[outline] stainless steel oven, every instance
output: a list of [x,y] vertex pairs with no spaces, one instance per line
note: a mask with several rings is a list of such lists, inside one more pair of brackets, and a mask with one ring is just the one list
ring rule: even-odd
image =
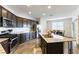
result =
[[17,36],[13,38],[10,38],[10,52],[14,52],[12,51],[17,47],[18,43],[18,37]]
[[9,53],[13,53],[16,49],[17,45],[18,47],[19,41],[18,43],[18,38],[17,34],[11,34],[5,33],[3,34],[4,33],[0,34],[0,38],[9,38],[9,43],[8,41],[9,45]]
[[3,27],[13,27],[13,23],[12,20],[10,20],[4,17],[1,17],[0,22],[0,26]]

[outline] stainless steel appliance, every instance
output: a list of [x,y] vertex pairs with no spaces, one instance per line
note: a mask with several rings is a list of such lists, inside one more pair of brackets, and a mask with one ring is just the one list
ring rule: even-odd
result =
[[15,51],[18,44],[18,37],[16,36],[12,38],[10,38],[10,53],[13,53]]
[[[3,34],[0,34],[0,38],[9,38],[9,50],[8,48],[9,52],[9,53],[13,53],[14,51],[15,50],[16,50],[17,45],[18,47],[19,41],[18,43],[18,38],[17,34],[10,34],[11,30],[8,30],[0,32]],[[10,32],[9,33],[9,31],[10,31]]]
[[13,23],[12,20],[10,20],[4,17],[1,17],[0,20],[0,26],[3,27],[13,27]]

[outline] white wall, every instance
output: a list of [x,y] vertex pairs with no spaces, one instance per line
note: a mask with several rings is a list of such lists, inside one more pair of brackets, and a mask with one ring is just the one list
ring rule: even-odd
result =
[[51,27],[53,21],[63,21],[64,23],[64,30],[65,34],[64,35],[68,37],[72,37],[72,18],[65,18],[67,19],[63,19],[59,20],[61,19],[56,20],[52,20],[48,21],[46,19],[42,19],[40,20],[41,22],[41,28],[42,26],[41,31],[43,31],[43,33],[47,31],[47,30],[51,30],[52,29],[52,25]]
[[[58,20],[59,21],[64,21],[64,24],[65,36],[72,37],[72,18],[65,18],[67,19]],[[48,21],[48,19],[46,18],[40,18],[40,27],[41,33],[46,33],[48,29],[49,30],[53,28],[52,27],[51,24],[52,26],[52,21]],[[56,20],[56,21],[57,21],[57,20]]]
[[65,19],[64,22],[64,26],[65,34],[64,35],[68,37],[72,37],[72,29],[73,31],[72,26],[72,18],[68,18],[70,19]]
[[[76,20],[76,25],[75,25],[75,29],[77,29],[75,30],[75,36],[76,36],[77,44],[79,45],[79,6],[77,6],[77,9],[75,10],[74,14],[73,13],[74,17],[73,17],[73,22]],[[77,19],[77,20],[76,19]]]
[[47,18],[40,18],[40,27],[41,33],[45,33],[47,30]]
[[[78,46],[79,44],[79,6],[78,6],[74,14],[76,15],[76,20],[77,18],[76,24],[77,22],[76,27],[76,38]],[[75,20],[75,19],[74,18],[74,20]]]
[[76,30],[76,38],[78,46],[79,44],[79,15],[77,18],[76,24],[77,22],[76,27],[77,25]]

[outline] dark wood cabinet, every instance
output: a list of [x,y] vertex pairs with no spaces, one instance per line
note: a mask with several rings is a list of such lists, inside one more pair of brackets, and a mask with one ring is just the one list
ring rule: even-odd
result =
[[0,18],[2,15],[2,9],[0,5]]
[[16,24],[17,22],[17,27],[23,27],[23,19],[21,17],[17,17]]
[[10,49],[9,40],[4,40],[6,41],[1,42],[1,44],[8,55],[9,52],[10,54]]
[[20,36],[20,44],[25,42],[29,40],[30,40],[30,36],[29,33],[22,33],[24,34],[20,34],[19,38]]
[[19,34],[19,37],[20,41],[19,42],[20,44],[26,42],[26,34],[24,32],[23,34]]
[[31,30],[32,31],[36,31],[36,26],[37,28],[36,24],[37,26],[36,21],[31,20],[30,23],[31,28],[30,26]]
[[29,32],[25,34],[26,40],[27,41],[31,39],[29,39],[30,37]]
[[33,26],[33,23],[31,19],[30,22],[30,31],[33,31],[32,24]]
[[33,31],[36,31],[37,25],[35,22],[32,26]]
[[0,8],[0,28],[2,24],[1,25],[1,21],[2,11],[1,5]]
[[64,43],[62,42],[57,42],[53,43],[55,42],[51,43],[53,42],[49,43],[47,43],[40,35],[40,40],[41,38],[40,42],[40,46],[42,50],[42,53],[45,54],[63,54],[64,52],[63,47]]
[[41,45],[42,53],[45,54],[47,53],[46,49],[47,43],[46,45],[46,41],[41,39],[40,43],[41,41]]
[[30,33],[31,39],[35,39],[36,37],[35,33],[36,35],[35,31],[34,31]]
[[12,15],[13,27],[16,27],[16,15],[12,14]]
[[[30,32],[24,33],[23,32],[22,39],[25,41],[30,40],[36,38],[36,32],[35,34],[36,30],[36,25],[37,25],[35,21],[33,20],[28,19],[20,17],[17,16],[6,9],[4,7],[0,6],[0,16],[1,18],[6,17],[6,19],[11,20],[13,21],[11,23],[14,25],[10,27],[14,27],[23,28],[24,27],[29,28]],[[0,26],[4,25],[0,23]],[[0,21],[1,23],[1,19]],[[8,25],[7,27],[9,27]],[[3,20],[3,19],[2,18],[2,20]]]
[[2,9],[2,17],[6,17],[7,19],[7,10],[3,8]]
[[19,39],[20,43],[23,43],[29,40],[32,40],[36,38],[36,32],[29,32],[25,33],[19,34],[19,37],[20,41]]
[[13,23],[13,27],[29,27],[31,31],[34,31],[36,28],[36,24],[34,22],[36,21],[28,19],[20,17],[17,16],[12,13],[6,9],[4,7],[0,6],[0,17],[5,17],[10,20],[14,20],[11,22]]
[[34,39],[32,37],[32,32],[29,32],[29,40],[30,40]]
[[7,16],[8,19],[11,20],[12,20],[12,13],[8,11]]
[[24,28],[28,27],[27,24],[28,24],[26,19],[23,19],[23,27],[26,27]]

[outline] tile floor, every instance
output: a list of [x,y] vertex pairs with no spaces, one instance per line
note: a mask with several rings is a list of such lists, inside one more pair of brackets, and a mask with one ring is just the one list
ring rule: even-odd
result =
[[37,41],[38,40],[35,39],[31,40],[19,45],[14,53],[15,54],[42,54],[41,49],[38,45]]
[[[31,40],[19,45],[16,50],[13,54],[42,54],[41,48],[39,46],[39,41],[35,39]],[[73,54],[78,54],[79,52],[79,45],[78,47],[74,41],[73,46]],[[65,54],[67,54],[67,51],[65,51]],[[65,46],[66,46],[66,45],[65,44]],[[65,50],[66,50],[66,49],[65,48]]]

